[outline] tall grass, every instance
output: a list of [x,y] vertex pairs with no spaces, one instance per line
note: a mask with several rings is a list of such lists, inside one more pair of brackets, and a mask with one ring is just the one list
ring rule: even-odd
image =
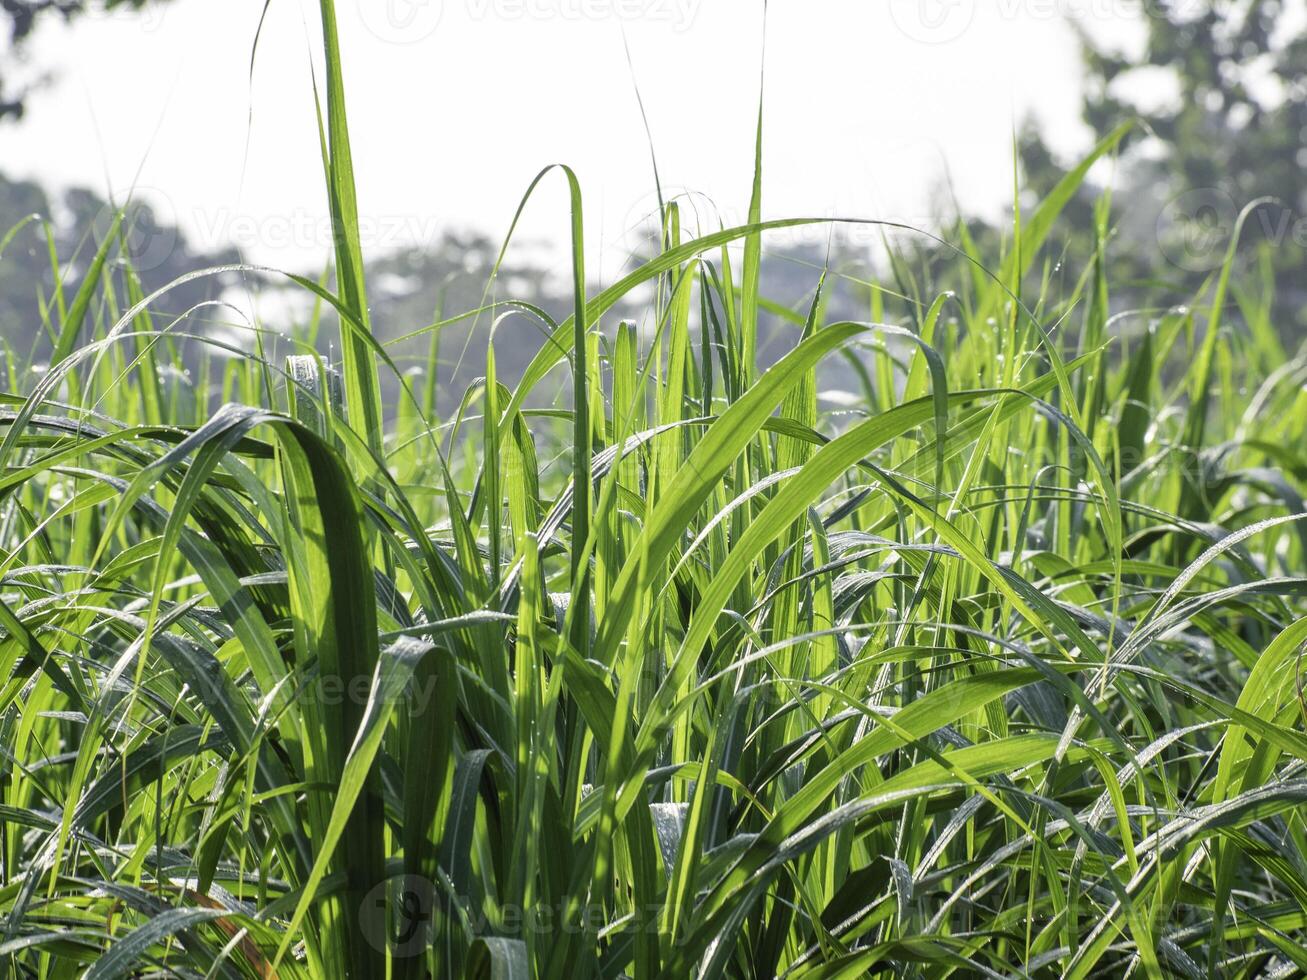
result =
[[[1307,745],[1303,693],[1307,359],[1280,349],[1265,295],[1235,272],[1234,249],[1206,289],[1168,309],[1112,315],[1106,234],[1091,269],[1063,270],[1046,246],[1061,209],[1114,134],[1018,225],[1003,255],[956,249],[959,292],[938,294],[904,262],[868,289],[868,322],[827,322],[818,275],[809,307],[781,313],[794,330],[791,350],[767,368],[756,360],[759,310],[773,310],[757,260],[768,234],[804,221],[763,221],[758,178],[748,226],[687,238],[675,201],[664,204],[658,255],[592,295],[582,262],[581,189],[569,170],[546,172],[528,195],[567,194],[576,307],[564,322],[509,298],[479,312],[499,344],[537,328],[550,335],[520,381],[497,380],[494,343],[457,419],[427,418],[419,391],[382,410],[377,373],[396,366],[370,330],[331,0],[323,0],[327,63],[323,155],[338,243],[335,289],[298,279],[341,323],[341,381],[306,341],[286,361],[263,345],[187,382],[175,350],[202,312],[160,324],[110,236],[74,298],[50,297],[51,359],[39,370],[12,357],[0,416],[1,954],[13,976],[396,977],[1302,976],[1307,970]],[[818,389],[824,366],[843,357],[866,383],[857,405],[828,411]],[[609,322],[612,307],[650,288],[650,330]]]

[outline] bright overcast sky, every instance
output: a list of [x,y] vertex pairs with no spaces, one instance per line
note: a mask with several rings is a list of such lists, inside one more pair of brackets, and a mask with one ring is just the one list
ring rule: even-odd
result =
[[[652,207],[650,157],[623,44],[624,31],[666,188],[698,190],[713,200],[728,223],[738,223],[747,208],[762,27],[761,2],[729,0],[337,0],[365,250],[432,239],[442,227],[474,227],[501,236],[529,179],[548,162],[569,162],[583,181],[591,263],[608,271],[622,257],[623,229]],[[1011,133],[1016,121],[1033,111],[1055,148],[1072,153],[1088,144],[1078,111],[1080,59],[1067,14],[1120,42],[1137,36],[1138,3],[1127,0],[771,0],[766,31],[765,215],[836,214],[922,222],[947,169],[964,208],[995,214],[1011,185]],[[204,245],[238,244],[248,259],[302,270],[327,255],[324,203],[308,54],[321,58],[315,0],[272,0],[251,81],[248,60],[263,0],[175,0],[137,15],[115,14],[44,28],[32,46],[32,67],[55,71],[56,82],[30,102],[28,120],[1,133],[0,166],[11,174],[123,193],[138,179],[144,196]],[[526,224],[527,235],[558,237],[567,229],[563,182],[547,183]]]

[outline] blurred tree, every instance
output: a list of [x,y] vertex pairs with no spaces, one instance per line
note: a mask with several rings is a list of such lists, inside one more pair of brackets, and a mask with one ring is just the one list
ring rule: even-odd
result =
[[[1146,42],[1142,59],[1135,61],[1097,46],[1087,34],[1082,33],[1087,73],[1085,120],[1101,133],[1131,114],[1143,119],[1160,144],[1149,169],[1170,179],[1182,189],[1217,188],[1248,198],[1274,193],[1289,208],[1301,211],[1307,192],[1304,128],[1307,122],[1307,25],[1292,22],[1302,15],[1302,3],[1291,13],[1282,0],[1221,0],[1197,5],[1191,0],[1153,0],[1145,5]],[[1176,88],[1172,97],[1157,105],[1130,92],[1130,81],[1146,72],[1165,74]]]
[[[401,369],[424,375],[429,355],[436,354],[440,366],[434,376],[415,378],[414,390],[439,396],[440,407],[451,411],[484,369],[491,314],[461,320],[401,343],[389,343],[424,328],[445,316],[477,309],[486,302],[509,298],[525,300],[559,320],[572,308],[567,282],[553,273],[548,262],[514,257],[500,267],[494,289],[486,291],[501,243],[482,234],[447,231],[419,246],[371,255],[368,263],[374,331],[387,344]],[[310,305],[304,291],[283,279],[229,271],[186,280],[186,274],[242,261],[237,248],[205,248],[144,201],[131,201],[102,274],[115,299],[106,307],[103,292],[92,309],[92,320],[102,326],[113,322],[128,305],[130,275],[144,294],[170,287],[149,306],[154,328],[169,330],[186,366],[199,372],[207,346],[183,339],[191,333],[245,348],[252,346],[248,319],[211,301],[230,297],[242,311],[250,309],[245,297],[232,293],[237,288],[254,290],[269,301],[272,321],[259,323],[275,333],[304,335]],[[94,192],[79,187],[55,194],[34,181],[9,179],[0,172],[0,379],[5,376],[7,357],[19,366],[47,362],[59,320],[59,294],[69,303],[110,229],[115,208]],[[530,317],[519,313],[500,325],[497,351],[501,380],[514,381],[546,340],[542,326]],[[338,350],[336,317],[322,310],[322,329],[314,332],[323,354]],[[400,395],[394,378],[385,379],[390,404]],[[51,264],[51,247],[59,257],[58,282]]]
[[[92,191],[75,188],[54,196],[32,181],[12,180],[0,173],[0,317],[0,349],[6,348],[23,363],[29,359],[38,362],[47,356],[51,330],[58,326],[58,293],[68,301],[76,291],[93,256],[109,231],[115,209]],[[127,206],[119,240],[112,245],[103,275],[113,282],[120,305],[129,294],[125,280],[129,265],[141,291],[148,293],[178,280],[187,273],[238,261],[238,252],[230,248],[207,251],[188,242],[181,230],[159,216],[147,203],[133,202]],[[228,273],[181,282],[151,307],[162,325],[217,297],[238,278]],[[214,312],[203,309],[187,319],[198,330]],[[60,256],[59,283],[51,266],[50,247]],[[105,310],[102,315],[112,317],[115,311]]]
[[[5,61],[11,65],[21,56],[24,43],[40,23],[52,17],[71,20],[92,10],[107,11],[122,9],[138,10],[147,4],[159,0],[0,0],[0,30],[7,21],[9,28],[8,49],[5,53]],[[0,121],[10,118],[19,118],[23,114],[28,87],[20,87],[17,92],[7,90],[12,81],[7,71],[0,71]]]
[[[1127,277],[1143,288],[1161,279],[1168,291],[1193,287],[1220,265],[1240,211],[1257,199],[1274,198],[1251,211],[1240,239],[1240,260],[1259,261],[1277,291],[1276,312],[1282,335],[1299,334],[1307,322],[1307,288],[1302,274],[1307,257],[1307,11],[1299,0],[1147,0],[1142,4],[1144,37],[1141,53],[1134,56],[1102,47],[1087,31],[1080,31],[1085,68],[1084,120],[1100,135],[1127,118],[1138,118],[1142,125],[1124,146],[1114,181],[1117,239],[1112,248],[1115,278]],[[1019,150],[1028,182],[1034,194],[1046,193],[1062,172],[1033,125],[1023,131]],[[1092,200],[1101,189],[1087,186],[1069,209],[1067,228],[1092,228]],[[1094,246],[1091,237],[1067,247],[1084,253]]]

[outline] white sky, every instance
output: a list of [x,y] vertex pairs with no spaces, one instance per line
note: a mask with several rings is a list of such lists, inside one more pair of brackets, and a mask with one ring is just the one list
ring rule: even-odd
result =
[[[762,30],[761,3],[727,0],[338,0],[365,252],[432,238],[444,227],[475,227],[501,237],[530,178],[546,163],[568,162],[583,181],[590,270],[610,272],[623,257],[623,231],[653,206],[649,153],[623,45],[624,31],[653,134],[664,187],[704,192],[733,224],[747,211]],[[924,222],[947,167],[964,208],[995,213],[1010,195],[1012,125],[1029,111],[1041,118],[1054,148],[1071,153],[1088,145],[1079,117],[1079,57],[1068,15],[1121,43],[1138,35],[1138,0],[771,0],[767,26],[764,214],[835,214]],[[272,0],[251,83],[248,58],[263,0],[175,0],[137,15],[114,14],[43,29],[32,46],[32,66],[56,71],[56,83],[32,100],[26,121],[0,132],[0,169],[58,186],[80,184],[122,195],[138,177],[142,195],[204,245],[238,244],[250,260],[298,270],[320,263],[328,251],[325,208],[308,58],[321,56],[315,0]],[[558,239],[567,233],[565,189],[559,177],[548,181],[527,215],[526,236]]]

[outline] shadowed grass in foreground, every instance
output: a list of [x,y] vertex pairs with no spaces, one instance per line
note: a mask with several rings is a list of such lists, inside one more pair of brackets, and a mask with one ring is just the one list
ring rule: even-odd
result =
[[[1227,263],[1186,307],[1112,317],[1102,264],[1068,274],[1043,247],[1060,208],[1109,139],[1016,229],[1007,255],[956,254],[963,292],[935,296],[906,273],[869,289],[868,323],[826,321],[817,276],[811,306],[791,312],[793,348],[764,372],[756,364],[764,236],[756,182],[750,225],[686,241],[669,202],[658,256],[591,296],[582,264],[581,191],[569,170],[550,171],[534,193],[570,192],[576,310],[562,323],[510,301],[483,312],[485,330],[540,328],[551,337],[513,388],[495,379],[494,347],[457,420],[425,417],[419,396],[382,409],[378,373],[393,366],[369,331],[332,6],[326,1],[325,163],[338,239],[335,292],[301,280],[343,323],[341,389],[309,347],[287,360],[251,355],[185,383],[173,345],[188,323],[156,324],[109,237],[76,296],[51,300],[52,358],[44,370],[12,367],[0,406],[1,955],[14,975],[303,977],[1068,976],[1294,977],[1307,971],[1307,749],[1299,659],[1305,642],[1307,361],[1280,349],[1262,295]],[[852,408],[824,412],[817,378],[843,356],[865,383]],[[608,322],[607,311],[652,286],[649,330]]]

